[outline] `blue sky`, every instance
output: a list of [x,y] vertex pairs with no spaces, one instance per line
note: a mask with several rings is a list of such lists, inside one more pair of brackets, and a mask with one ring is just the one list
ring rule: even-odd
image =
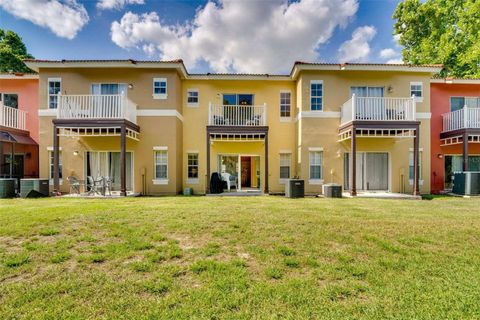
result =
[[[295,60],[310,60],[328,62],[399,62],[401,49],[395,42],[392,35],[394,22],[391,17],[399,0],[297,0],[305,3],[305,8],[323,8],[323,2],[330,3],[333,10],[323,18],[305,17],[307,31],[297,31],[296,26],[291,26],[275,36],[289,43],[296,43],[294,50],[282,49],[282,42],[264,43],[269,31],[275,34],[275,30],[267,31],[266,36],[259,36],[255,45],[248,44],[248,34],[256,35],[257,30],[268,28],[279,29],[275,24],[243,25],[230,26],[227,30],[221,26],[222,17],[216,23],[220,23],[217,31],[211,26],[202,27],[195,31],[184,27],[193,22],[197,11],[202,11],[207,21],[217,19],[218,15],[228,15],[240,10],[246,15],[253,16],[265,8],[257,6],[254,0],[234,3],[229,10],[220,10],[223,4],[217,0],[214,12],[206,10],[207,1],[139,0],[99,0],[79,1],[72,7],[67,7],[74,15],[78,11],[84,19],[75,26],[50,23],[57,13],[53,8],[44,21],[36,21],[29,12],[36,3],[28,4],[29,0],[19,0],[27,3],[22,9],[8,3],[14,0],[0,0],[0,28],[13,30],[22,37],[30,53],[41,59],[116,59],[129,58],[138,59],[183,58],[190,72],[220,71],[241,72],[263,69],[257,72],[287,72]],[[127,3],[112,9],[101,8],[98,1],[143,2],[131,4]],[[343,9],[335,10],[337,4],[349,6],[353,3],[358,6],[356,10]],[[333,32],[323,35],[323,22],[333,25]],[[118,25],[116,42],[112,40],[112,25],[115,21]],[[271,6],[265,10],[270,10],[277,5],[276,0],[264,1]],[[315,45],[316,39],[309,36],[316,33],[323,38]],[[212,44],[203,44],[199,39],[212,39]],[[67,34],[59,35],[57,30],[65,30]],[[37,10],[49,11],[49,7],[44,7]],[[178,44],[182,36],[184,41],[182,45]],[[53,0],[61,5],[66,2]],[[296,32],[301,41],[297,43]],[[63,19],[69,20],[70,16],[66,15]],[[141,15],[155,13],[147,17]],[[131,28],[139,29],[132,33]],[[43,0],[47,3],[52,0]]]

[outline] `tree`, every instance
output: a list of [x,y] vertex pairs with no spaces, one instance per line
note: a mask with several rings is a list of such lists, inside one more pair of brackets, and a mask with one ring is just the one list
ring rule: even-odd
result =
[[399,42],[404,48],[402,52],[404,62],[416,64],[444,64],[444,69],[441,73],[441,76],[480,78],[480,1],[476,0],[427,0],[423,2],[416,0],[404,0],[398,4],[393,16],[396,21],[394,28],[394,34],[400,36]]
[[25,45],[22,40],[20,36],[14,32],[10,30],[6,31],[0,29],[0,72],[32,72],[23,62],[22,60],[32,58],[34,57],[28,53]]

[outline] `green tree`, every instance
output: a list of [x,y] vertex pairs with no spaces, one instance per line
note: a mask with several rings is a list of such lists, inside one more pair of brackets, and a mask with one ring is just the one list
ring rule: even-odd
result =
[[33,58],[33,56],[28,53],[25,45],[22,40],[20,36],[14,32],[10,30],[5,31],[0,28],[0,72],[33,72],[21,61],[24,59]]
[[404,48],[402,52],[404,63],[427,64],[435,63],[444,64],[445,67],[440,76],[480,78],[480,0],[427,0],[422,2],[418,0],[404,0],[398,4],[393,16],[396,21],[394,28],[394,34],[400,36],[399,42]]

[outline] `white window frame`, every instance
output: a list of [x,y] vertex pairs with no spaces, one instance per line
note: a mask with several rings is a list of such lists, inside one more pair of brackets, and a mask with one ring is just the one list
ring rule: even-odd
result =
[[[193,108],[197,107],[198,109],[199,105],[199,101],[200,97],[199,90],[197,89],[193,89],[187,89],[187,95],[186,100],[188,108],[189,107],[193,107]],[[188,102],[189,97],[190,93],[194,93],[195,91],[197,94],[197,101],[196,103]]]
[[[187,164],[187,170],[186,175],[187,179],[186,180],[186,184],[199,184],[199,178],[200,174],[199,169],[199,155],[198,151],[191,151],[187,152],[187,158],[186,156],[187,161],[186,166]],[[197,178],[191,178],[188,176],[189,172],[189,168],[190,166],[188,160],[189,162],[189,156],[192,155],[196,155],[197,157],[197,166],[196,164],[197,170]]]
[[[291,90],[280,90],[279,97],[279,105],[280,121],[283,122],[290,122],[292,118],[292,94]],[[284,105],[286,106],[287,104],[282,104],[282,94],[289,94],[290,103],[288,104],[289,110],[290,115],[288,116],[282,116],[282,105]]]
[[[155,146],[157,147],[153,147],[153,173],[154,177],[153,182],[154,185],[165,185],[169,183],[168,175],[169,163],[168,165],[169,160],[168,153],[168,147],[164,146]],[[166,164],[159,164],[162,165],[166,165],[166,177],[164,178],[158,178],[156,175],[156,171],[157,161],[156,163],[157,157],[157,152],[165,152],[166,154]]]
[[[309,110],[315,112],[323,112],[324,110],[324,90],[325,92],[324,84],[323,80],[311,80],[309,86],[309,90],[310,94],[309,103],[310,106]],[[312,84],[321,84],[322,86],[322,95],[320,96],[313,96],[312,93]],[[319,110],[313,110],[312,107],[312,98],[318,98],[320,97],[322,98],[321,109]]]
[[[279,154],[279,183],[281,184],[285,184],[292,176],[292,153],[288,151],[281,151]],[[288,160],[289,176],[288,178],[282,178],[281,175],[281,169],[282,167],[286,167],[288,166],[283,163],[282,165],[282,155],[285,156],[285,155],[288,156]]]
[[[313,147],[309,148],[309,155],[308,153],[309,161],[309,184],[315,185],[322,184],[323,184],[324,180],[324,176],[323,172],[324,166],[324,155],[323,148],[321,147]],[[320,164],[314,164],[320,166],[320,177],[319,179],[315,178],[311,178],[311,165],[312,167],[311,158],[311,154],[314,153],[320,153]]]
[[[152,85],[152,95],[153,99],[167,99],[168,95],[168,83],[167,78],[153,78]],[[165,82],[165,93],[156,94],[155,91],[156,86],[155,85],[156,82]]]
[[63,91],[62,90],[62,79],[59,77],[53,77],[47,79],[47,109],[53,110],[57,110],[58,106],[58,99],[57,102],[56,108],[50,108],[50,101],[52,94],[50,94],[50,83],[53,82],[59,82],[60,84],[59,92]]
[[[16,95],[17,97],[17,109],[21,108],[20,107],[19,102],[19,94],[15,92],[0,92],[0,101],[4,106],[8,106],[6,105],[5,104],[5,95]],[[8,107],[10,107],[9,105]]]
[[[412,86],[420,86],[420,88],[421,96],[419,96],[415,95],[415,99],[416,102],[423,102],[424,93],[423,86],[423,82],[413,81],[414,82],[410,82],[410,96],[412,96],[414,95],[412,92]],[[419,90],[414,90],[417,91]]]
[[[49,185],[53,185],[54,184],[53,173],[53,156],[54,148],[52,147],[47,147],[49,166],[49,176],[48,174],[49,180]],[[63,176],[62,156],[62,149],[63,148],[59,147],[59,174]],[[59,184],[62,185],[63,183],[63,178],[59,178]]]
[[[424,182],[423,177],[422,171],[423,167],[422,159],[423,157],[423,148],[419,148],[419,185],[423,185]],[[409,148],[409,162],[408,171],[409,185],[412,186],[413,184],[413,179],[410,179],[410,167],[413,167],[414,157],[413,158],[414,152],[413,148]]]

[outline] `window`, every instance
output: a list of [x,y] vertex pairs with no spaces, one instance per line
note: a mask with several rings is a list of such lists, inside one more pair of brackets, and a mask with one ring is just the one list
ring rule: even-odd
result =
[[289,91],[281,91],[280,94],[280,116],[285,118],[289,118],[291,115],[291,92]]
[[462,109],[466,106],[470,108],[480,108],[480,97],[451,97],[450,100],[450,109],[452,112],[455,111]]
[[423,101],[423,86],[422,82],[410,82],[410,96],[412,96],[414,95],[417,101]]
[[252,94],[223,94],[223,105],[253,105],[254,99],[254,95]]
[[0,93],[0,101],[3,102],[3,105],[9,107],[13,108],[18,109],[18,94]]
[[[49,174],[50,184],[53,184],[54,178],[54,153],[53,151],[49,151]],[[61,184],[62,178],[62,153],[63,152],[59,151],[59,180]]]
[[376,87],[358,86],[354,86],[350,88],[350,95],[351,97],[354,93],[357,97],[384,97],[384,87]]
[[100,84],[92,84],[91,86],[91,90],[92,94],[97,95],[112,95],[123,94],[127,95],[127,88],[128,88],[126,84],[112,83],[102,83]]
[[153,81],[153,98],[156,99],[166,99],[167,97],[167,79],[165,78],[154,78]]
[[187,178],[190,179],[198,179],[198,169],[199,165],[198,164],[198,153],[188,153],[187,158]]
[[48,105],[49,109],[56,109],[58,105],[58,95],[61,91],[61,79],[59,78],[49,78],[48,81]]
[[199,102],[199,91],[196,89],[189,89],[187,92],[187,105],[191,107],[193,106],[194,107],[198,106]]
[[165,150],[155,150],[154,154],[155,158],[155,174],[154,179],[157,180],[167,180],[168,178],[168,150],[164,149]]
[[[413,183],[414,175],[414,154],[413,150],[410,150],[409,157],[409,179],[411,184]],[[422,167],[421,162],[422,156],[422,152],[420,149],[419,154],[419,165],[418,163],[419,169],[418,167],[419,173],[419,180],[422,180]]]
[[310,169],[310,179],[313,180],[321,180],[322,178],[322,170],[323,152],[321,151],[310,151],[309,155]]
[[314,111],[322,111],[323,109],[323,81],[321,80],[312,80],[310,84],[310,102],[311,110]]
[[290,177],[291,156],[291,154],[289,153],[281,153],[280,156],[280,179],[289,179]]

